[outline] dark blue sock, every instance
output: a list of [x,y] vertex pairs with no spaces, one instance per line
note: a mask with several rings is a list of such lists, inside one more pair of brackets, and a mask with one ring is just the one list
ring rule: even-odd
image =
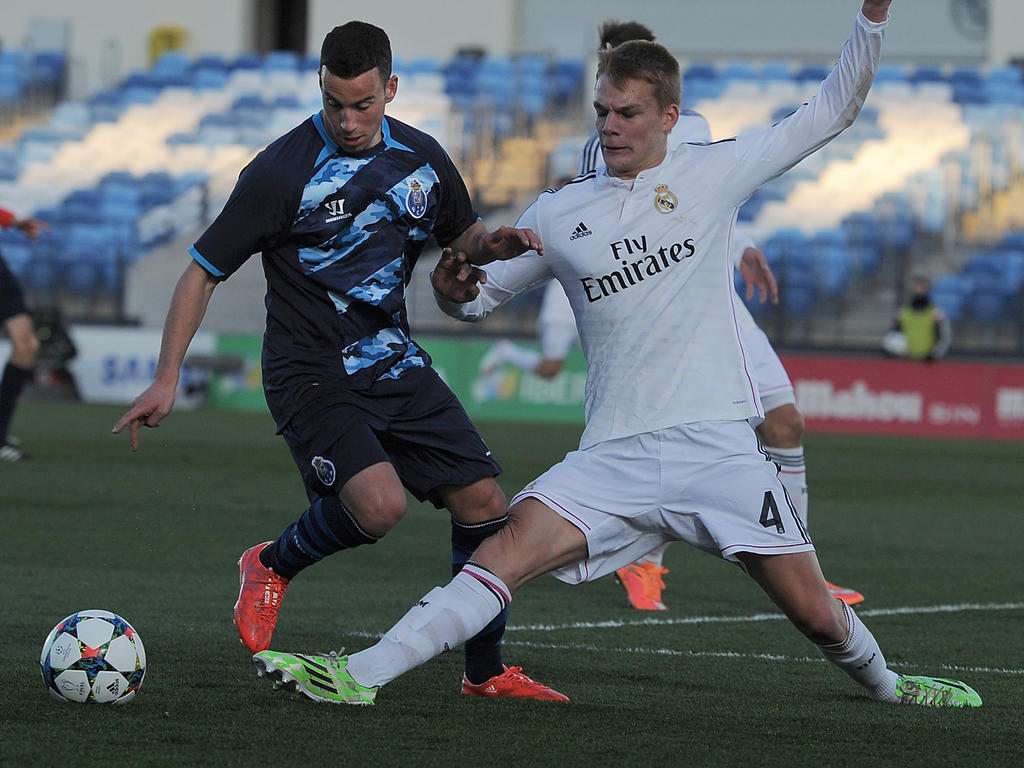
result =
[[8,361],[5,367],[0,382],[0,444],[7,439],[9,426],[18,398],[24,387],[33,378],[33,370],[22,368]]
[[[501,646],[510,609],[506,606],[485,628],[465,642],[465,673],[471,683],[480,684],[504,671],[501,652]],[[477,524],[464,524],[452,519],[452,576],[456,575],[471,557],[473,553],[482,541],[503,528],[508,522],[507,514],[499,518]]]
[[379,539],[366,533],[336,496],[317,498],[298,520],[286,527],[278,539],[260,553],[260,560],[264,566],[272,569],[281,577],[290,579],[306,567],[337,551],[362,545],[375,543]]

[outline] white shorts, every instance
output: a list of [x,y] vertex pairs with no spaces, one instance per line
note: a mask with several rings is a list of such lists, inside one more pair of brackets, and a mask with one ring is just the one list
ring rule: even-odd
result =
[[680,540],[735,563],[742,552],[770,555],[813,551],[813,544],[791,504],[778,477],[777,468],[761,451],[754,433],[745,421],[715,421],[691,424],[604,442],[584,450],[574,451],[515,496],[511,504],[532,496],[583,531],[587,540],[589,559],[554,571],[555,577],[572,584],[599,578],[634,561],[664,543]]
[[795,404],[795,395],[792,383],[782,363],[763,330],[755,324],[749,327],[744,335],[743,342],[753,366],[763,410],[766,412],[787,404]]

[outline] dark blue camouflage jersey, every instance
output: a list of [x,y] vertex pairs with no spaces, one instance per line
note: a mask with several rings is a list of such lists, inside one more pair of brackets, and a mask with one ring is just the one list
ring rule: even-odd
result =
[[254,253],[261,252],[267,283],[263,373],[268,398],[299,383],[326,378],[352,390],[371,390],[377,382],[400,379],[405,371],[430,365],[430,357],[410,338],[404,294],[414,265],[431,234],[443,247],[478,220],[462,178],[442,147],[427,134],[392,118],[384,119],[382,143],[358,155],[345,156],[328,136],[318,113],[268,146],[243,170],[222,212],[190,250],[192,257],[214,276],[227,278]]

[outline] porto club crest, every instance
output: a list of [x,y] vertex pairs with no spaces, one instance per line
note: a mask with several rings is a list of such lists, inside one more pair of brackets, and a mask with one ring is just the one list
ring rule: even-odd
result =
[[415,179],[410,182],[410,188],[405,201],[407,209],[410,215],[417,219],[423,216],[426,210],[427,199],[422,185]]
[[336,469],[334,464],[330,460],[318,455],[312,459],[311,464],[315,471],[318,478],[324,485],[329,487],[333,485],[336,479]]

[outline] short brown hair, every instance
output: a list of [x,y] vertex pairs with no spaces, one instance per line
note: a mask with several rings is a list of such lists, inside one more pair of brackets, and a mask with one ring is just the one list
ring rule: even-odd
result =
[[655,37],[650,28],[636,21],[623,22],[615,20],[607,20],[599,28],[599,49],[612,48],[631,40],[643,40],[654,41]]
[[681,90],[680,68],[678,62],[666,48],[660,44],[652,41],[633,40],[599,52],[598,59],[597,78],[605,76],[617,87],[621,87],[626,80],[635,79],[650,83],[654,88],[654,96],[660,108],[664,109],[679,102]]

